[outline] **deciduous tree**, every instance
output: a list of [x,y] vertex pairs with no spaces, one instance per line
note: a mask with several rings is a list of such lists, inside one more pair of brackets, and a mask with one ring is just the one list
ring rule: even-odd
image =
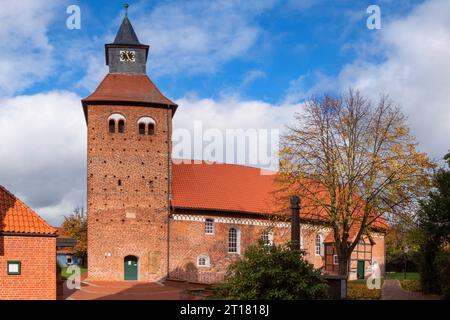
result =
[[397,218],[410,219],[419,198],[423,196],[429,184],[429,172],[433,165],[425,154],[418,151],[414,137],[410,134],[405,117],[400,110],[389,101],[387,97],[383,97],[375,104],[360,94],[351,90],[340,98],[327,95],[312,98],[304,104],[303,110],[296,115],[296,124],[288,129],[282,140],[280,156],[280,191],[298,194],[302,199],[302,209],[320,214],[334,232],[334,241],[338,257],[340,275],[348,275],[350,255],[363,235],[367,233],[382,216],[389,219]]
[[73,213],[69,215],[64,217],[64,221],[62,225],[62,229],[63,233],[68,235],[78,241],[75,247],[76,255],[82,258],[83,263],[86,264],[87,259],[87,217],[86,213],[83,208],[75,208]]

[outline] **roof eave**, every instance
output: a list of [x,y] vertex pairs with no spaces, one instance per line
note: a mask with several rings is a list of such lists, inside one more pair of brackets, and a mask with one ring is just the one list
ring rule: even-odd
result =
[[123,100],[106,100],[96,99],[90,100],[88,96],[87,98],[81,100],[83,108],[85,119],[87,122],[87,105],[121,105],[138,106],[142,106],[162,108],[172,109],[172,117],[173,117],[178,107],[178,105],[174,103],[168,104],[141,101]]

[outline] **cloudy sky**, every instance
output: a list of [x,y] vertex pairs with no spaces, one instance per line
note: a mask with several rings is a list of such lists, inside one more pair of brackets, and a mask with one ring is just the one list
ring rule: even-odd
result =
[[[374,99],[386,92],[408,115],[411,128],[422,149],[438,160],[450,147],[450,0],[409,1],[405,0],[355,1],[302,0],[130,1],[129,16],[141,42],[150,45],[148,73],[164,94],[181,105],[174,119],[174,127],[191,130],[194,120],[202,121],[204,128],[282,129],[311,94],[325,92],[340,92],[352,85]],[[92,91],[107,72],[104,59],[104,44],[112,41],[123,17],[122,1],[28,0],[2,0],[0,8],[0,47],[2,54],[0,61],[0,182],[53,224],[60,224],[63,216],[86,202],[86,130],[80,100]],[[367,7],[376,3],[381,9],[381,30],[369,30],[366,25]],[[81,10],[81,29],[69,30],[66,26],[68,5],[78,5]]]

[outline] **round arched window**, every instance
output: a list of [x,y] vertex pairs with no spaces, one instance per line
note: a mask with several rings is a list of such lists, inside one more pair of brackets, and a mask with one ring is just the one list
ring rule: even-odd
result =
[[125,131],[125,118],[122,114],[118,113],[112,113],[108,118],[108,125],[109,133],[116,133],[116,132],[120,133],[124,133]]
[[144,135],[154,135],[156,131],[156,123],[154,119],[150,117],[146,116],[145,117],[141,117],[138,121],[138,126],[139,134]]
[[209,267],[210,265],[210,259],[208,255],[201,255],[197,257],[197,263],[198,267]]

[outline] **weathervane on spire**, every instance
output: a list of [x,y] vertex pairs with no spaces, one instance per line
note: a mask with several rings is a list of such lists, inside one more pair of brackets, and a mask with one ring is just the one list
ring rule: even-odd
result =
[[128,12],[129,4],[127,3],[124,4],[125,12],[125,17],[128,17]]

